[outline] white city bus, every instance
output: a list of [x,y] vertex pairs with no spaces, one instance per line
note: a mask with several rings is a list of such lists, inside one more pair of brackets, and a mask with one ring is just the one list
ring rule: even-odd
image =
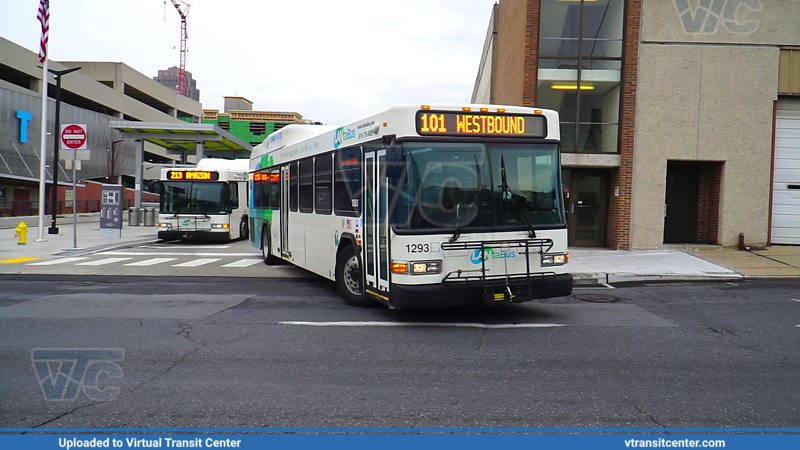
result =
[[286,261],[335,281],[340,294],[350,305],[365,306],[377,301],[392,307],[435,307],[474,304],[514,303],[572,294],[572,277],[567,271],[567,233],[560,178],[559,119],[556,111],[511,106],[438,104],[397,106],[340,127],[290,125],[273,134],[254,149],[250,163],[251,197],[250,229],[252,245],[261,249],[266,265]]
[[249,163],[248,159],[229,160],[216,158],[205,158],[200,161],[195,168],[165,168],[161,170],[160,185],[160,198],[158,239],[167,240],[190,240],[224,242],[248,236],[247,200],[248,196],[247,172]]

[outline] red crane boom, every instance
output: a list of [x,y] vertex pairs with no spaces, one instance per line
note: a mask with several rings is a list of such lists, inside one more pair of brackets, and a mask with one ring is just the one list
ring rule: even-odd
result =
[[186,80],[186,62],[188,34],[187,25],[190,4],[184,3],[185,8],[183,11],[177,0],[170,0],[181,17],[181,33],[180,56],[179,79],[178,93],[185,96],[187,91]]

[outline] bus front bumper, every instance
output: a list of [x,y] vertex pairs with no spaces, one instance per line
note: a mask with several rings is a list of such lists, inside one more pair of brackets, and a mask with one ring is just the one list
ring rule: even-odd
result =
[[162,240],[182,240],[204,242],[225,242],[230,241],[231,236],[229,231],[220,232],[202,231],[181,231],[167,230],[167,231],[158,231],[158,238]]
[[549,277],[533,278],[529,281],[525,278],[512,279],[508,284],[490,283],[485,284],[479,281],[474,281],[458,285],[451,285],[447,286],[443,284],[427,285],[404,285],[392,284],[390,305],[399,308],[433,308],[457,306],[506,304],[513,303],[520,303],[537,299],[567,296],[572,294],[573,278],[571,274],[559,274]]

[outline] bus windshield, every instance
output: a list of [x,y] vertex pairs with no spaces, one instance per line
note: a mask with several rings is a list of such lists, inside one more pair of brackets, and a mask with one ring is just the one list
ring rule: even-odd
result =
[[163,181],[160,202],[160,211],[164,213],[185,214],[228,214],[228,202],[227,183],[221,182],[205,182]]
[[495,229],[523,229],[565,225],[559,178],[558,147],[553,144],[434,143],[406,142],[403,146],[405,167],[399,179],[390,181],[398,194],[392,213],[392,223],[396,230],[409,231],[439,229],[457,229],[461,231]]

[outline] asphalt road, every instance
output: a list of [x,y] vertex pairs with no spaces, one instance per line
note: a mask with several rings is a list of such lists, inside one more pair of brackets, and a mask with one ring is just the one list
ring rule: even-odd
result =
[[[337,295],[330,281],[312,280],[196,277],[192,278],[92,277],[0,274],[0,427],[443,427],[800,427],[800,283],[793,281],[643,285],[604,290],[580,290],[572,297],[505,307],[414,311],[348,307]],[[124,358],[113,362],[121,371],[121,378],[107,372],[83,377],[84,388],[75,400],[45,401],[59,396],[58,385],[40,383],[37,374],[57,374],[69,367],[54,360],[38,366],[31,361],[34,349],[124,349]],[[121,388],[109,402],[90,399],[92,377],[100,390]]]

